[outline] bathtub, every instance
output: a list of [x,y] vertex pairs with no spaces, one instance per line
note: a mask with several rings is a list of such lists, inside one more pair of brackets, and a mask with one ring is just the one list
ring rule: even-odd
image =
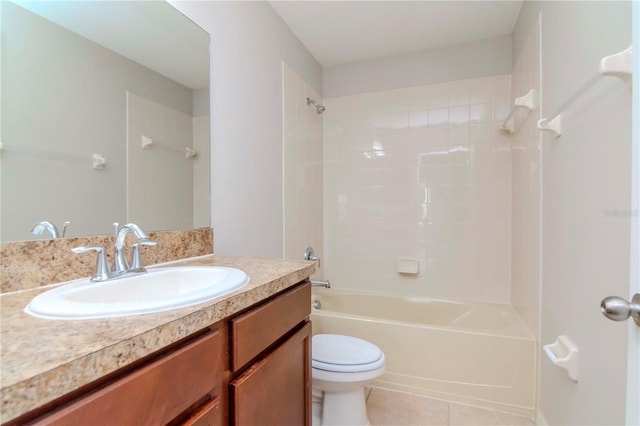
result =
[[313,305],[311,317],[313,334],[328,333],[351,335],[370,341],[380,347],[385,354],[387,371],[374,385],[443,399],[498,409],[529,416],[533,415],[535,380],[535,340],[513,308],[508,305],[457,302],[419,298],[406,298],[333,289],[314,289],[312,297]]

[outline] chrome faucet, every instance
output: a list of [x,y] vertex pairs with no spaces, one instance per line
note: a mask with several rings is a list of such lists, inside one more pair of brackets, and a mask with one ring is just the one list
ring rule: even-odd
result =
[[55,225],[48,221],[41,221],[36,225],[32,228],[31,233],[33,235],[43,235],[45,231],[50,233],[52,239],[58,238],[58,231]]
[[310,279],[311,286],[316,286],[328,288],[332,288],[331,287],[329,280],[322,280]]
[[[116,234],[116,240],[114,256],[114,262],[113,273],[118,275],[123,274],[126,272],[130,272],[129,262],[124,257],[124,243],[128,233],[131,232],[135,235],[139,242],[146,242],[148,246],[157,244],[153,241],[149,241],[149,236],[139,226],[134,223],[128,223],[121,226]],[[144,272],[144,269],[140,264],[138,267],[143,269],[141,272]],[[138,263],[140,263],[139,257],[140,257],[138,252]],[[138,249],[133,249],[136,251],[140,250],[138,245]]]
[[[105,249],[102,247],[77,247],[72,249],[73,252],[78,254],[96,251],[98,255],[95,274],[91,279],[93,281],[104,281],[124,276],[129,273],[140,273],[147,272],[141,261],[140,250],[140,246],[154,246],[158,244],[154,241],[150,241],[147,234],[137,225],[133,223],[129,223],[120,227],[118,224],[114,224],[116,231],[116,235],[114,249],[114,265],[113,269],[110,268],[106,258]],[[124,246],[126,237],[129,232],[133,233],[138,241],[132,245],[132,259],[131,263],[127,262],[124,255]]]
[[55,239],[61,237],[64,238],[66,231],[67,226],[70,224],[70,221],[63,222],[63,226],[62,235],[60,236],[58,230],[54,224],[48,221],[42,221],[35,225],[30,232],[33,235],[43,235],[45,231],[49,233],[52,239]]

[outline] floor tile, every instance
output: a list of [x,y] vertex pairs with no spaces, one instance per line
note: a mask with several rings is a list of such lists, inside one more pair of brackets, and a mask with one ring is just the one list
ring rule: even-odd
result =
[[534,422],[527,418],[513,415],[506,413],[451,403],[449,406],[449,424],[452,426],[535,426]]
[[410,394],[377,388],[373,388],[367,401],[367,409],[369,418],[372,426],[401,426],[405,425],[422,426],[448,425],[448,403]]

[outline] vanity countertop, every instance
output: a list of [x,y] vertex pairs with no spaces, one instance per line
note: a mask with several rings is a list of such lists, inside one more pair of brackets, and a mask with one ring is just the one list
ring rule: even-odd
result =
[[32,317],[22,311],[33,297],[52,287],[19,291],[0,295],[1,364],[0,369],[0,390],[2,401],[0,422],[4,423],[98,379],[269,297],[309,277],[315,270],[314,263],[306,261],[259,258],[242,258],[209,255],[161,265],[166,266],[209,265],[234,267],[244,271],[251,277],[248,285],[230,294],[190,307],[158,313],[107,319],[77,320],[45,320]]

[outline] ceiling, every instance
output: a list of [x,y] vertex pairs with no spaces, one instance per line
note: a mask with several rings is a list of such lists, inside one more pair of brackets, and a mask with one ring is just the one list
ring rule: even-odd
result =
[[522,0],[483,1],[407,1],[387,0],[383,1],[269,1],[271,5],[320,64],[324,67],[332,67],[365,60],[390,56],[511,34],[522,5]]

